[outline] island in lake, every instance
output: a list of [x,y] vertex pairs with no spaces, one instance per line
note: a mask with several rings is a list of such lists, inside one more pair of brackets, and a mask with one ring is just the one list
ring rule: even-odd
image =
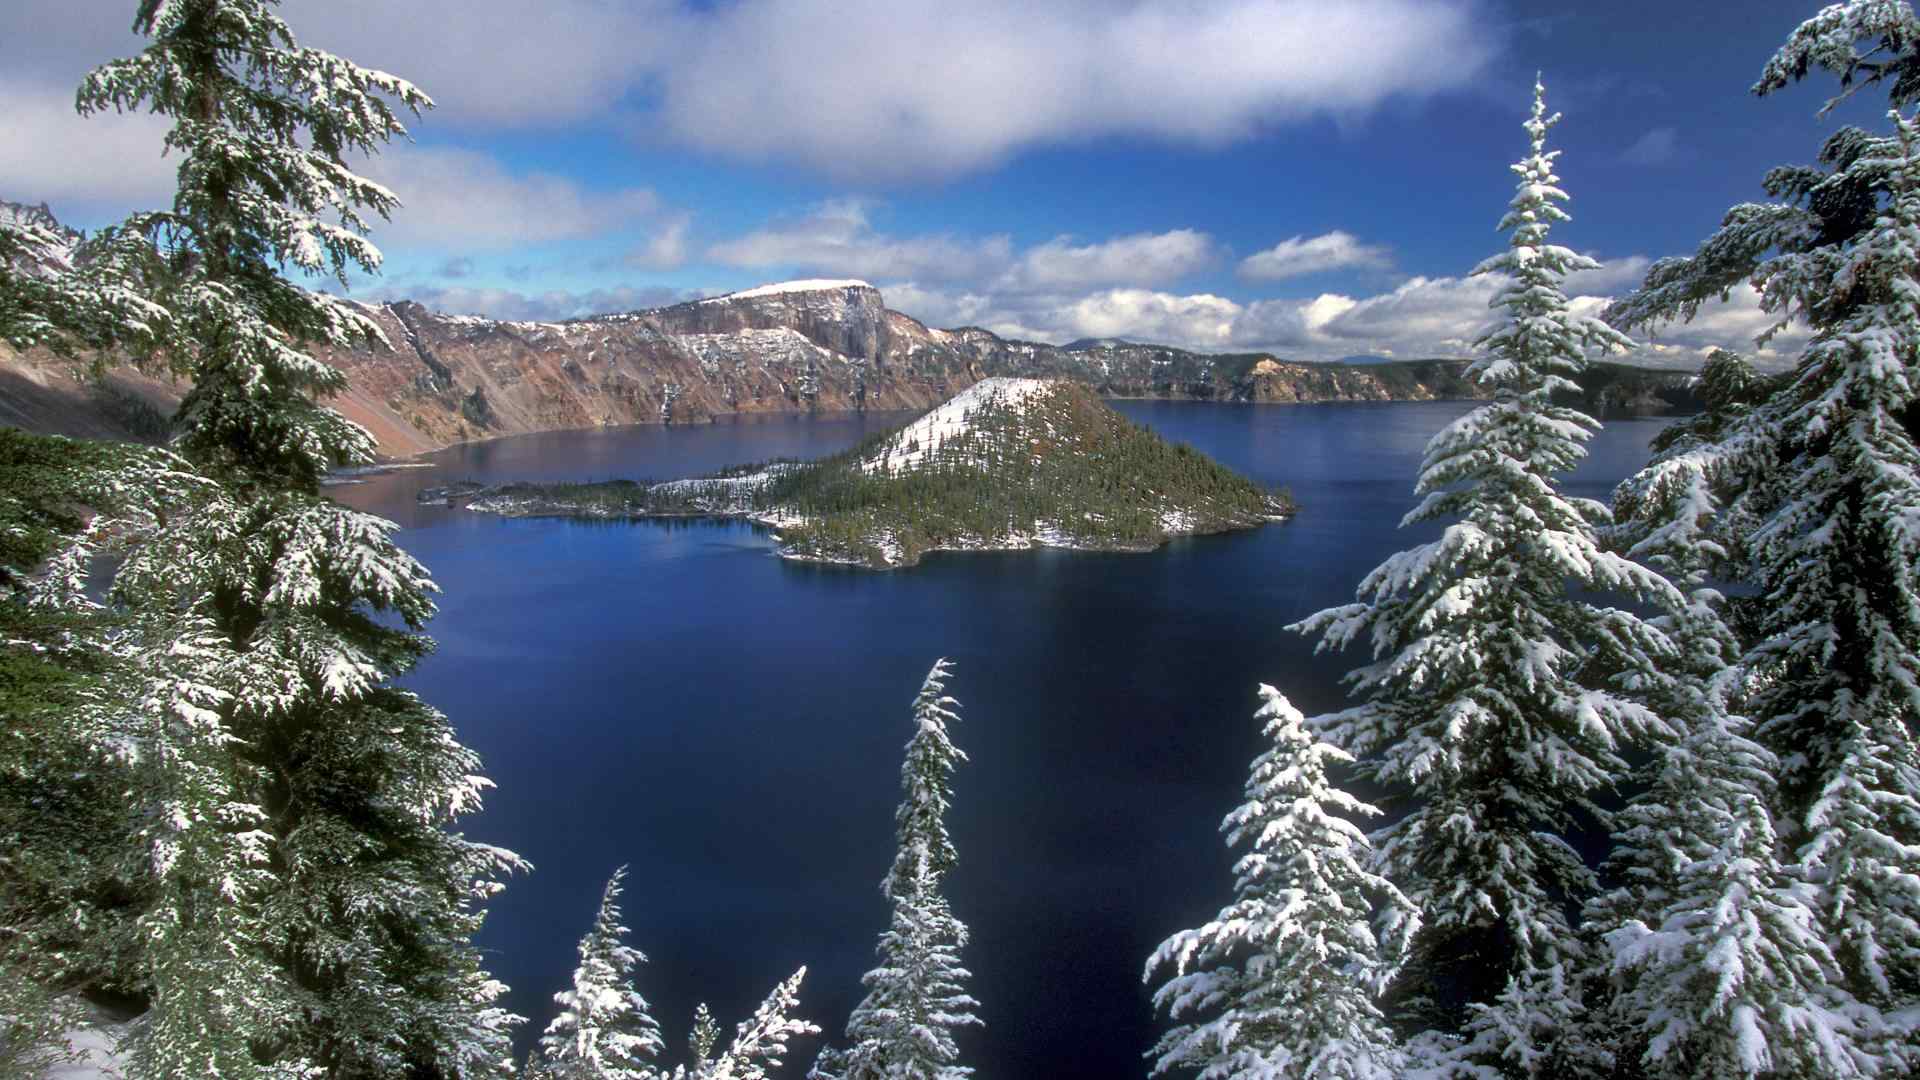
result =
[[1171,444],[1111,409],[1087,386],[1072,381],[1000,377],[981,381],[901,428],[877,435],[839,454],[813,462],[782,461],[732,468],[711,476],[650,484],[625,480],[588,484],[455,485],[423,491],[419,498],[501,515],[609,519],[716,515],[773,526],[783,557],[882,568],[912,566],[928,551],[1022,549],[1043,546],[1093,550],[1150,551],[1172,537],[1248,528],[1289,517],[1295,508],[1289,494],[1261,487],[1184,444]]

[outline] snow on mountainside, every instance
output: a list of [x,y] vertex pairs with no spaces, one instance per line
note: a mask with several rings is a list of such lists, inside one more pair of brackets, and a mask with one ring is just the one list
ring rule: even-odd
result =
[[1044,394],[1058,384],[1048,380],[1012,377],[990,377],[957,394],[898,432],[861,462],[862,469],[869,473],[891,470],[897,472],[918,468],[941,446],[955,441],[970,431],[972,417],[978,412],[991,408],[1020,408],[1023,403]]
[[[36,206],[0,200],[0,223],[36,231],[52,236],[53,242],[41,249],[52,265],[44,269],[71,269],[76,249],[83,237],[80,233],[61,224],[44,202]],[[43,271],[42,266],[29,266],[24,268],[29,274]]]
[[816,292],[854,288],[871,289],[871,285],[865,281],[854,279],[835,280],[831,279],[806,279],[765,285],[708,298],[697,303],[708,303],[784,295],[793,293]]
[[[1265,354],[1211,355],[1106,338],[1080,349],[1007,339],[980,328],[935,329],[886,306],[882,293],[861,281],[817,279],[784,282],[660,308],[555,323],[513,321],[438,313],[410,301],[363,305],[392,348],[318,349],[317,357],[347,374],[350,389],[329,403],[373,434],[383,454],[399,457],[493,436],[638,423],[696,422],[745,413],[924,410],[986,378],[1081,379],[1102,397],[1261,402],[1428,400],[1485,396],[1462,376],[1464,361],[1430,360],[1359,366],[1291,362]],[[49,356],[15,356],[0,347],[0,422],[29,430],[95,437],[157,438],[185,387],[158,383],[126,368],[114,377],[129,387],[102,398]],[[1675,403],[1674,378],[1646,371],[1613,392],[1616,399],[1654,408]],[[5,212],[44,228],[60,228],[45,208],[0,203]]]

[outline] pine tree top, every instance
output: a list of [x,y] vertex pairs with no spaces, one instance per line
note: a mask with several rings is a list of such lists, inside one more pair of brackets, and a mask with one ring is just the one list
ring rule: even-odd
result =
[[1530,140],[1530,154],[1510,167],[1519,177],[1515,194],[1497,228],[1511,231],[1508,250],[1475,266],[1472,275],[1500,273],[1512,279],[1498,290],[1490,305],[1507,308],[1508,319],[1475,341],[1487,354],[1469,366],[1468,376],[1512,394],[1543,401],[1555,391],[1578,391],[1570,377],[1584,369],[1586,349],[1631,348],[1632,341],[1597,319],[1573,314],[1560,283],[1569,272],[1599,268],[1599,262],[1547,241],[1553,223],[1572,220],[1559,205],[1570,198],[1559,186],[1553,163],[1561,152],[1546,150],[1547,133],[1561,118],[1546,111],[1544,84],[1537,77],[1530,116],[1522,125]]
[[904,798],[896,813],[897,854],[882,889],[893,900],[917,893],[926,873],[936,881],[956,864],[958,857],[943,821],[951,798],[952,771],[968,757],[952,742],[947,729],[949,722],[958,722],[957,701],[944,693],[951,662],[941,657],[932,667],[914,701],[913,712],[914,733],[907,743],[900,779]]

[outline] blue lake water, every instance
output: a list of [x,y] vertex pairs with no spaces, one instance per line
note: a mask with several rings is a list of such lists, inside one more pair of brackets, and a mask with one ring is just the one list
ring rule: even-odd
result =
[[[1352,597],[1355,584],[1384,557],[1436,532],[1398,528],[1426,439],[1467,407],[1458,403],[1252,406],[1138,402],[1117,405],[1124,413],[1265,483],[1289,486],[1304,508],[1294,521],[1248,532],[1179,541],[1153,554],[1042,552],[932,555],[917,569],[887,573],[786,563],[755,527],[721,522],[602,524],[497,518],[414,504],[417,489],[458,479],[672,478],[772,456],[820,456],[901,420],[900,416],[750,419],[703,426],[552,433],[455,448],[431,458],[440,465],[334,490],[341,500],[401,521],[403,542],[446,590],[431,630],[441,646],[407,682],[452,719],[499,786],[465,832],[519,852],[537,866],[494,902],[481,941],[526,1025],[523,1048],[546,1022],[609,872],[627,863],[630,940],[650,957],[638,979],[680,1060],[695,1003],[706,1000],[729,1031],[779,979],[806,963],[801,1014],[839,1036],[887,914],[877,886],[891,859],[899,764],[913,695],[936,657],[951,657],[962,719],[952,735],[972,759],[958,774],[950,826],[961,857],[947,891],[974,938],[964,952],[985,1027],[962,1036],[967,1062],[993,1077],[1138,1076],[1164,1021],[1152,1014],[1140,966],[1160,939],[1207,918],[1229,898],[1231,856],[1217,834],[1258,748],[1255,685],[1272,682],[1310,715],[1342,704],[1341,675],[1361,657],[1322,657],[1284,625]],[[1597,499],[1642,462],[1662,419],[1611,422],[1566,488]],[[802,1076],[819,1041],[805,1040],[783,1074]]]

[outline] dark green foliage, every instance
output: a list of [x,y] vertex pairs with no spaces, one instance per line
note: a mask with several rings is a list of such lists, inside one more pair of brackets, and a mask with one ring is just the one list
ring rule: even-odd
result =
[[[862,467],[891,435],[778,478],[767,490],[768,504],[809,519],[807,524],[783,529],[783,538],[795,551],[831,558],[845,554],[909,563],[927,550],[948,546],[988,546],[1012,533],[1031,535],[1050,525],[1082,547],[1150,549],[1168,538],[1162,512],[1192,513],[1201,532],[1250,525],[1291,508],[1282,500],[1185,445],[1170,444],[1102,405],[1087,390],[1075,389],[1034,400],[1025,414],[990,408],[974,415],[968,435],[942,446],[916,469],[892,473],[866,472]],[[896,561],[874,558],[883,536],[900,550]]]

